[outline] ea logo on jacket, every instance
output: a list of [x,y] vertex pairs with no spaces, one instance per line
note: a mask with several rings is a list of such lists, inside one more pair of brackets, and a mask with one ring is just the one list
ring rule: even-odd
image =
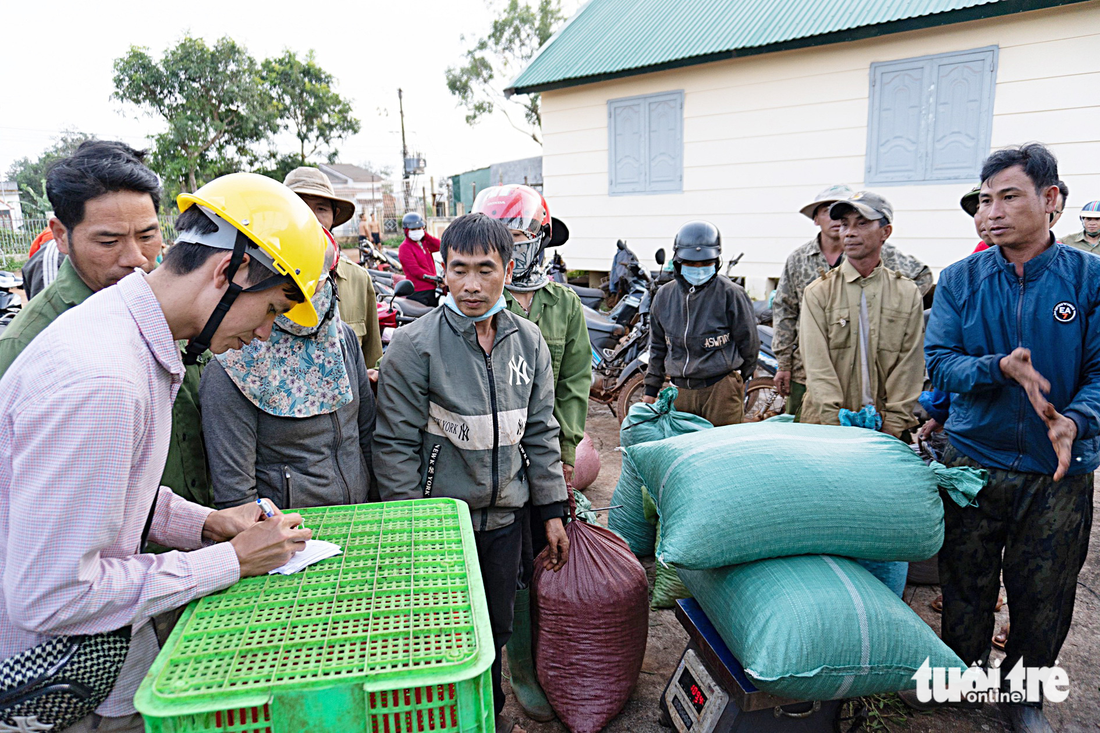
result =
[[1061,323],[1068,323],[1073,321],[1076,317],[1077,313],[1077,309],[1075,305],[1067,301],[1061,301],[1054,308],[1053,313],[1055,320]]

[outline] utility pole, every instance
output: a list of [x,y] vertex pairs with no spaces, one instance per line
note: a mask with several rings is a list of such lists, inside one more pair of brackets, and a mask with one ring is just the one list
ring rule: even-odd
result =
[[403,92],[399,87],[398,92],[402,142],[402,172],[403,184],[404,208],[406,213],[410,208],[411,189],[410,188],[410,174],[408,164],[408,160],[409,156],[407,147],[405,129],[403,109]]

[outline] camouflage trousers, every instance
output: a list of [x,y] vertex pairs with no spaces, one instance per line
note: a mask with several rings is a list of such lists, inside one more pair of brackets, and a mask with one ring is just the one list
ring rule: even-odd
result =
[[787,399],[785,409],[785,413],[796,415],[796,420],[800,418],[803,401],[806,393],[806,387],[804,383],[795,382],[792,379],[790,387],[790,394]]
[[[1093,473],[1066,477],[1056,484],[1050,476],[990,469],[990,480],[977,497],[978,507],[961,508],[944,493],[945,539],[938,558],[943,595],[942,638],[967,664],[987,662],[994,628],[994,609],[1003,572],[1011,623],[1003,669],[1009,670],[1022,658],[1026,667],[1054,666],[1072,622],[1078,575],[1086,559],[1093,514]],[[981,466],[948,443],[942,460],[947,466]]]

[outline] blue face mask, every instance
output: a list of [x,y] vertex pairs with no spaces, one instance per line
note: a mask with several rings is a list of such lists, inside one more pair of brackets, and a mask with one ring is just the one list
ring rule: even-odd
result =
[[714,266],[699,267],[685,266],[681,266],[681,274],[687,282],[694,286],[700,286],[706,283],[716,274],[716,270]]
[[506,299],[502,293],[497,302],[483,315],[475,317],[468,316],[462,312],[451,294],[449,292],[444,301],[444,305],[457,314],[464,318],[474,322],[480,322],[488,319],[506,308]]

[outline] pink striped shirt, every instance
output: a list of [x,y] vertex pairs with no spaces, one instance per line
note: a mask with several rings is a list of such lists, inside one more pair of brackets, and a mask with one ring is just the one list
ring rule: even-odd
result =
[[[132,646],[115,688],[96,712],[109,717],[134,713],[133,696],[159,649],[149,618],[232,584],[239,578],[239,563],[229,542],[203,547],[201,530],[211,510],[186,501],[159,484],[167,456],[171,427],[171,409],[185,370],[160,305],[140,272],[136,272],[60,316],[21,353],[0,382],[0,658],[11,657],[50,636],[104,632],[132,624]],[[154,496],[157,506],[149,537],[153,542],[187,551],[137,555],[141,534]]]

